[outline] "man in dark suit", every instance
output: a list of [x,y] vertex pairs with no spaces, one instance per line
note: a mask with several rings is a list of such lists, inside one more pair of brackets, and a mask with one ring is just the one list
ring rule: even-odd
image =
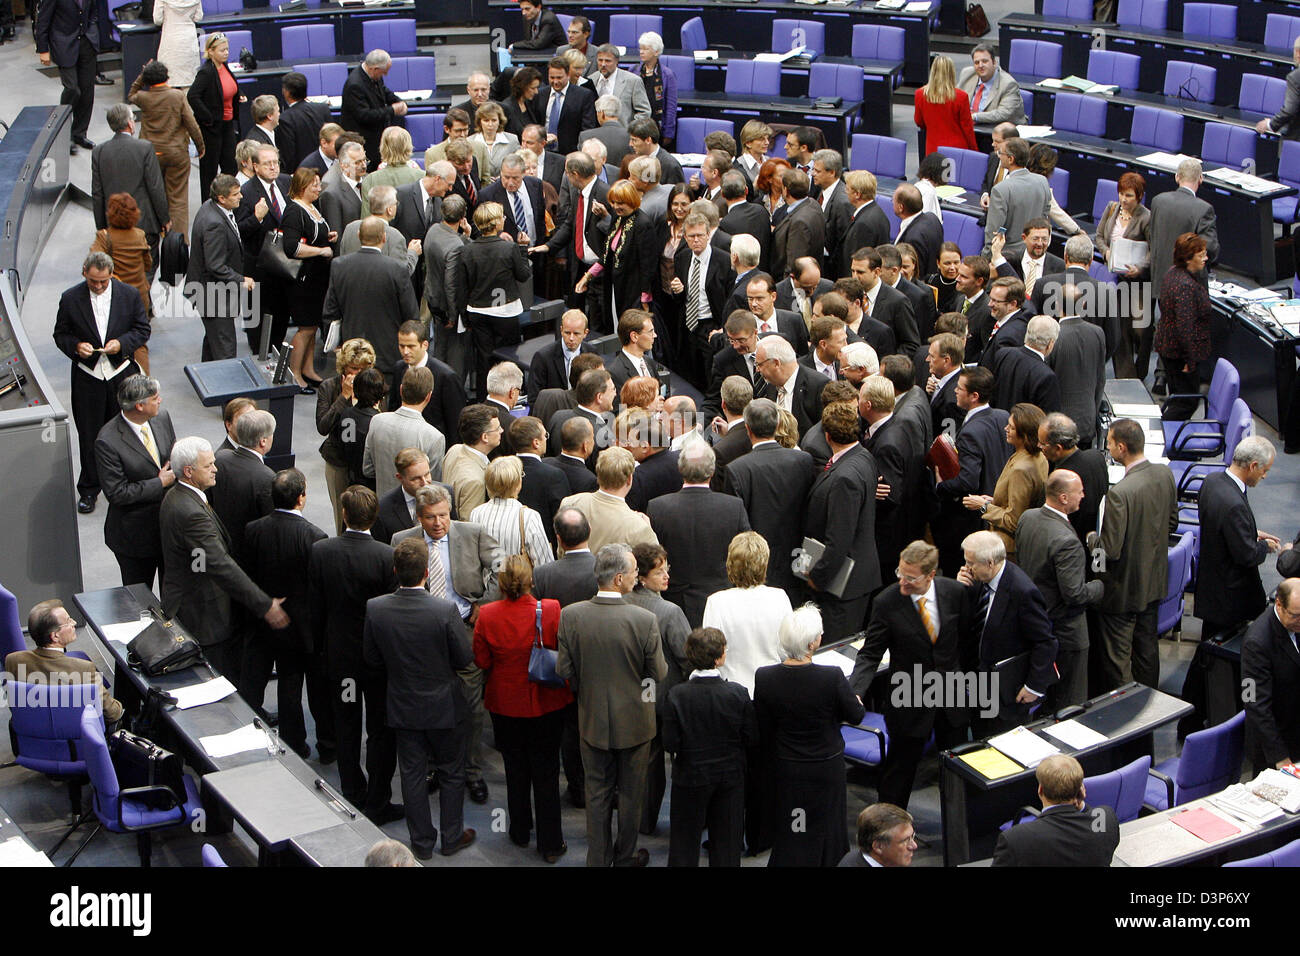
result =
[[169,207],[161,171],[152,143],[135,137],[135,125],[130,104],[118,103],[108,107],[105,118],[114,134],[112,138],[94,147],[92,154],[92,197],[96,229],[105,229],[108,225],[106,211],[109,198],[114,194],[127,193],[136,201],[140,214],[138,226],[145,234],[154,263],[158,262],[158,236],[170,223]]
[[311,142],[309,152],[299,160],[299,167],[305,166],[316,170],[323,179],[330,170],[337,162],[338,156],[335,146],[337,138],[343,131],[341,127],[331,120],[322,124],[316,132],[315,137]]
[[306,478],[293,467],[277,473],[272,482],[273,512],[249,523],[245,531],[246,556],[244,561],[251,579],[267,593],[283,594],[290,627],[274,631],[263,623],[256,625],[246,649],[240,695],[255,708],[261,707],[272,671],[276,671],[279,731],[286,744],[305,760],[310,755],[301,705],[305,680],[316,733],[318,751],[324,760],[335,755],[334,720],[331,689],[324,675],[324,658],[314,641],[310,624],[309,567],[314,544],[327,538],[326,533],[302,516],[306,501]]
[[324,178],[321,193],[317,204],[331,229],[339,234],[340,239],[348,224],[360,218],[362,205],[359,185],[366,174],[366,160],[364,148],[359,143],[349,142],[338,147],[336,164]]
[[595,435],[592,422],[585,417],[575,416],[563,422],[559,429],[560,437],[560,453],[550,458],[568,479],[572,494],[596,491],[599,486],[594,473],[587,465],[587,460],[595,454]]
[[466,748],[471,715],[458,672],[474,662],[468,638],[455,605],[437,591],[428,591],[431,556],[422,538],[408,538],[394,549],[394,568],[399,586],[394,594],[376,597],[367,601],[364,631],[364,657],[370,668],[383,668],[387,676],[387,723],[395,732],[405,813],[414,855],[430,860],[438,836],[429,812],[427,774],[431,762],[438,773],[443,856],[451,856],[473,843],[476,831],[463,827]]
[[908,354],[920,345],[920,339],[911,302],[907,296],[885,284],[881,278],[883,258],[875,248],[865,247],[855,251],[852,255],[850,264],[853,277],[859,280],[863,288],[865,301],[864,311],[869,317],[886,325],[893,331],[897,350]]
[[1007,170],[1001,159],[1002,147],[1006,139],[1019,137],[1018,127],[1013,122],[999,122],[991,130],[991,149],[987,159],[985,173],[981,186],[981,197],[980,202],[982,209],[987,210],[989,203],[989,195],[993,187],[1002,181],[1005,177]]
[[782,336],[770,336],[759,340],[755,352],[755,367],[767,384],[766,394],[772,395],[778,406],[792,413],[798,422],[801,436],[821,417],[821,390],[830,380],[825,376],[799,365],[793,349]]
[[230,539],[230,553],[243,567],[246,556],[244,541],[245,528],[252,521],[268,514],[273,510],[272,483],[274,472],[264,464],[264,456],[271,449],[276,421],[269,411],[253,409],[241,416],[236,423],[236,442],[238,447],[231,451],[221,451],[216,455],[217,475],[214,485],[207,493],[211,506],[223,523]]
[[914,185],[905,183],[896,188],[893,198],[893,209],[900,222],[899,230],[894,237],[894,245],[906,241],[916,249],[918,257],[918,275],[929,275],[935,271],[939,250],[944,241],[942,223],[933,213],[923,212],[923,200],[919,191]]
[[933,732],[937,748],[944,749],[965,741],[971,710],[978,701],[945,699],[943,707],[925,706],[920,694],[930,680],[953,687],[949,678],[973,667],[975,657],[971,629],[973,609],[967,588],[948,578],[937,577],[939,551],[923,541],[912,541],[898,556],[899,580],[876,595],[862,648],[858,651],[850,683],[854,692],[865,700],[885,652],[890,656],[890,675],[905,674],[911,694],[881,694],[888,700],[884,716],[890,740],[878,790],[880,801],[907,808],[921,756]]
[[388,409],[393,412],[402,406],[400,391],[402,379],[406,371],[412,368],[428,367],[433,373],[434,381],[432,394],[422,413],[425,421],[437,428],[442,435],[455,435],[461,411],[468,402],[462,379],[450,366],[429,355],[428,327],[423,321],[409,320],[400,326],[397,337],[400,360],[392,369]]
[[291,71],[284,75],[281,81],[281,93],[286,105],[280,114],[279,124],[276,130],[276,142],[281,154],[281,160],[285,169],[295,171],[302,165],[302,161],[318,149],[320,132],[323,126],[331,120],[328,104],[307,102],[308,86],[306,77],[301,72]]
[[680,304],[685,323],[685,332],[680,343],[677,371],[698,388],[705,385],[707,364],[713,354],[709,336],[714,330],[722,328],[727,320],[726,303],[734,285],[734,276],[728,256],[715,248],[709,242],[709,223],[702,214],[690,213],[683,222],[685,242],[678,248],[674,261],[675,276],[669,289]]
[[839,863],[837,867],[910,867],[917,844],[912,817],[905,809],[883,802],[866,806],[857,817],[857,842]]
[[[430,312],[430,329],[435,357],[454,369],[462,383],[468,371],[470,331],[460,331],[456,303],[460,294],[458,287],[459,259],[468,243],[465,200],[461,196],[448,194],[441,200],[440,219],[426,231],[423,243],[425,261],[424,298]],[[455,182],[455,166],[443,160],[447,164],[435,163],[433,168],[436,175],[446,174],[446,181]]]
[[820,298],[814,308],[814,317],[809,332],[810,351],[797,361],[805,369],[820,374],[833,381],[842,378],[839,356],[841,350],[848,344],[846,323],[836,315],[823,313],[827,298],[837,300],[843,314],[848,315],[848,302],[837,293],[831,292]]
[[278,148],[277,133],[280,112],[279,101],[271,94],[262,94],[254,98],[250,105],[250,114],[254,124],[245,131],[245,139],[259,144]]
[[[544,253],[550,256],[563,250],[568,260],[568,275],[571,284],[576,284],[582,274],[603,255],[611,219],[606,204],[608,185],[596,179],[596,167],[590,157],[580,151],[569,154],[564,161],[566,182],[561,194],[561,201],[555,230],[545,243],[529,249],[530,254]],[[590,282],[586,296],[575,293],[568,298],[570,308],[582,311],[597,329],[601,329],[605,310],[601,298],[604,291],[604,280]]]
[[1039,446],[1051,465],[1051,470],[1067,469],[1078,475],[1082,482],[1084,497],[1078,509],[1070,515],[1070,521],[1082,543],[1089,534],[1098,531],[1098,520],[1101,503],[1105,500],[1110,487],[1106,454],[1100,449],[1081,449],[1078,426],[1064,413],[1052,413],[1047,416],[1039,428]]
[[586,341],[588,322],[586,315],[578,309],[570,309],[561,314],[559,336],[556,341],[540,349],[534,356],[530,365],[528,387],[530,403],[535,404],[543,389],[569,389],[570,362],[580,354],[594,351]]
[[722,382],[720,391],[721,405],[721,426],[714,420],[715,432],[720,433],[713,446],[716,462],[714,474],[710,482],[710,489],[720,492],[727,491],[726,467],[751,450],[751,443],[744,425],[744,412],[753,398],[753,386],[748,380],[740,376],[730,376]]
[[[679,492],[682,487],[682,476],[678,468],[679,452],[671,450],[672,434],[668,425],[659,423],[646,409],[631,408],[620,414],[615,423],[615,432],[619,446],[631,452],[636,463],[630,486],[625,498],[627,505],[632,511],[646,513],[650,502],[662,496]],[[664,422],[671,421],[672,412],[664,411]]]
[[72,106],[71,148],[93,149],[94,144],[86,137],[93,107],[97,70],[97,57],[100,47],[100,5],[86,0],[46,0],[36,11],[33,31],[36,50],[42,66],[57,66],[63,90],[59,103]]
[[[414,238],[422,241],[432,227],[442,222],[442,199],[449,194],[455,181],[454,170],[436,169],[430,167],[419,181],[397,186],[398,211],[391,223],[400,232],[408,243]],[[449,172],[445,176],[439,172]]]
[[812,182],[819,190],[818,200],[823,212],[825,227],[825,274],[832,280],[848,273],[842,266],[844,241],[853,218],[853,206],[848,197],[846,187],[841,177],[844,169],[843,158],[839,152],[831,149],[822,149],[813,153],[811,171]]
[[1038,866],[1103,867],[1110,865],[1121,834],[1115,811],[1109,806],[1088,807],[1084,801],[1086,791],[1082,766],[1072,757],[1058,754],[1047,757],[1037,768],[1038,794],[1043,807],[1042,813],[1036,818],[1012,827],[999,834],[992,862],[995,867],[1034,867]]
[[663,597],[682,608],[692,628],[701,626],[705,604],[709,595],[729,586],[726,568],[728,550],[734,536],[751,529],[743,503],[735,497],[710,490],[709,484],[716,466],[714,450],[704,442],[690,442],[680,453],[677,463],[683,482],[681,491],[651,500],[647,509],[652,528],[667,553],[673,572]]
[[[1210,203],[1197,197],[1196,193],[1203,181],[1202,167],[1200,159],[1188,158],[1180,162],[1175,177],[1177,188],[1154,197],[1151,202],[1150,243],[1150,278],[1153,287],[1150,294],[1153,302],[1158,301],[1164,276],[1172,265],[1174,244],[1179,236],[1188,232],[1194,233],[1206,240],[1209,265],[1216,263],[1220,251],[1215,210]],[[1208,281],[1208,268],[1197,272],[1198,280],[1204,283]]]
[[933,337],[928,347],[927,360],[929,375],[926,386],[931,417],[931,433],[934,438],[946,434],[954,440],[965,418],[966,410],[957,400],[956,393],[965,352],[965,343],[961,337],[952,333],[941,333]]
[[502,205],[505,215],[505,223],[500,233],[529,246],[536,245],[546,232],[545,221],[545,206],[542,193],[542,182],[538,178],[525,176],[523,162],[516,156],[507,156],[502,160],[500,177],[480,191],[479,202],[496,202]]
[[563,428],[570,419],[577,418],[587,421],[593,430],[594,446],[587,460],[588,467],[594,474],[596,454],[613,443],[606,418],[611,411],[616,397],[612,379],[606,369],[598,368],[582,373],[576,388],[577,408],[570,410],[560,410],[555,412],[547,426],[550,437],[549,448],[553,456],[561,451],[563,440]]
[[814,475],[811,457],[804,450],[783,448],[774,438],[779,419],[776,404],[768,399],[756,398],[746,407],[745,428],[752,445],[751,452],[735,460],[728,468],[726,490],[740,498],[745,507],[751,528],[763,536],[768,543],[772,557],[768,565],[767,585],[783,588],[796,606],[803,601],[803,588],[791,569],[790,555],[802,544],[805,506]]
[[[754,272],[742,291],[747,302],[738,308],[747,309],[756,319],[759,338],[774,333],[780,334],[794,347],[796,354],[801,357],[807,355],[809,350],[809,327],[798,312],[778,306],[778,302],[785,301],[789,304],[789,291],[793,284],[789,278],[779,283],[775,283],[772,276],[764,272]],[[822,282],[817,282],[818,296],[829,290],[822,287]]]
[[[862,630],[869,598],[882,582],[874,529],[878,472],[872,455],[860,443],[858,409],[849,403],[834,403],[822,411],[821,422],[833,455],[826,469],[816,477],[809,492],[804,528],[806,536],[824,544],[824,552],[808,572],[807,581],[812,598],[822,610],[825,642],[833,641]],[[843,572],[844,562],[852,560],[852,567],[838,594],[829,593],[828,588]]]
[[[402,808],[390,803],[392,778],[396,765],[396,739],[386,720],[386,686],[384,669],[367,667],[363,655],[363,631],[368,600],[396,589],[392,548],[368,534],[376,519],[377,501],[371,489],[353,485],[339,496],[346,529],[337,537],[313,543],[308,573],[313,644],[325,654],[324,668],[333,704],[341,790],[344,796],[373,819],[388,821],[402,818]],[[365,720],[366,769],[361,768],[363,705]]]
[[877,182],[874,175],[864,170],[853,170],[844,175],[844,185],[846,197],[850,205],[850,216],[840,249],[840,275],[851,275],[851,260],[858,249],[870,247],[875,248],[890,241],[889,221],[876,199]]
[[933,333],[937,314],[936,300],[933,289],[920,280],[915,282],[902,277],[902,257],[898,246],[891,243],[886,243],[875,247],[881,258],[880,280],[885,286],[903,294],[909,302],[918,337],[917,344],[913,349],[926,342]]
[[991,271],[988,260],[982,256],[965,256],[959,264],[955,287],[958,294],[953,307],[967,318],[966,357],[967,364],[974,364],[989,340],[993,324],[987,291],[987,287],[991,279]]
[[[895,396],[894,416],[907,431],[915,447],[927,452],[933,440],[933,425],[928,396],[921,387],[913,384],[913,369],[911,361],[905,356],[895,355],[881,359],[879,373],[891,382]],[[920,534],[909,535],[908,540],[915,540]]]
[[283,597],[270,597],[252,581],[230,554],[230,534],[207,501],[206,493],[216,483],[217,467],[211,447],[205,439],[191,437],[178,440],[173,446],[171,460],[178,482],[167,491],[159,510],[163,558],[161,603],[165,615],[177,618],[200,645],[207,662],[238,687],[243,647],[232,632],[232,610],[235,602],[276,630],[289,626],[288,614],[282,609]]
[[1105,372],[1107,358],[1105,333],[1097,326],[1081,317],[1065,317],[1060,320],[1058,338],[1047,361],[1057,376],[1062,396],[1062,411],[1078,424],[1080,429],[1080,442],[1086,447],[1091,447],[1096,439],[1097,421],[1104,396]]
[[354,131],[364,137],[366,155],[371,169],[377,169],[380,161],[379,146],[383,131],[389,126],[402,125],[399,118],[406,116],[407,104],[385,85],[384,78],[391,68],[391,58],[387,52],[377,49],[368,52],[363,62],[352,70],[342,90],[341,125],[347,130]]
[[1045,316],[1035,316],[1028,324],[1024,347],[1001,349],[993,360],[992,370],[997,381],[996,407],[1009,411],[1018,403],[1031,403],[1047,413],[1059,411],[1061,407],[1061,390],[1059,380],[1047,361],[1059,335],[1059,326],[1055,319]]
[[245,275],[243,244],[233,212],[242,204],[242,192],[236,177],[222,174],[213,179],[210,199],[199,208],[192,223],[190,253],[186,277],[186,289],[201,318],[204,329],[201,357],[203,362],[236,357],[235,319],[245,311],[241,296],[255,288],[255,279]]
[[876,543],[883,579],[890,580],[899,554],[923,523],[925,509],[923,492],[926,484],[924,458],[928,448],[896,413],[894,384],[882,375],[873,375],[864,380],[857,398],[859,414],[865,426],[862,442],[875,460],[881,484],[888,489],[885,497],[878,497],[883,488],[877,488]]
[[1300,578],[1287,578],[1279,584],[1275,602],[1256,618],[1247,631],[1242,646],[1242,677],[1255,691],[1245,699],[1246,723],[1246,749],[1257,773],[1268,767],[1281,769],[1300,759],[1300,653],[1297,649],[1295,635],[1300,629]]
[[571,84],[568,63],[562,58],[552,58],[547,67],[548,89],[538,95],[547,133],[547,148],[566,155],[578,150],[578,137],[582,131],[595,128],[597,124],[594,93],[591,89]]
[[1107,359],[1113,355],[1119,341],[1120,316],[1117,308],[1118,294],[1115,284],[1100,281],[1092,277],[1088,270],[1094,255],[1094,245],[1086,235],[1080,234],[1067,239],[1064,250],[1066,266],[1061,272],[1044,276],[1033,288],[1032,305],[1025,306],[1040,314],[1061,318],[1076,316],[1099,328],[1103,332]]
[[757,371],[755,353],[759,339],[754,313],[746,311],[733,311],[727,319],[723,328],[729,344],[723,346],[713,355],[710,370],[708,387],[701,411],[701,420],[708,422],[721,415],[721,387],[724,380],[731,376],[738,376],[751,383],[755,396],[766,395],[767,382]]
[[150,336],[150,326],[138,291],[112,278],[114,260],[104,252],[91,252],[84,261],[82,271],[84,281],[64,291],[60,298],[53,334],[55,344],[71,361],[71,403],[80,451],[80,473],[77,484],[79,513],[93,512],[100,487],[93,447],[100,430],[121,411],[115,394],[120,383],[138,369],[131,358],[136,350],[145,346]]
[[540,420],[531,416],[522,416],[513,420],[508,431],[508,440],[516,455],[520,458],[524,471],[519,498],[521,503],[537,512],[546,524],[556,515],[561,500],[573,492],[567,477],[553,462],[542,458],[546,450],[546,431]]
[[378,369],[391,369],[398,363],[397,332],[403,322],[417,319],[419,309],[406,267],[381,252],[386,239],[387,224],[380,217],[372,216],[362,221],[359,231],[360,249],[333,262],[322,315],[325,324],[341,319],[340,339],[344,341],[354,338],[364,338],[374,346]]
[[159,515],[161,499],[177,478],[169,465],[169,455],[176,436],[169,414],[162,410],[159,382],[144,375],[128,376],[118,388],[117,399],[122,413],[104,425],[96,438],[94,448],[97,472],[110,507],[104,525],[104,541],[118,562],[124,587],[141,582],[151,588],[162,561]]
[[487,73],[477,71],[470,74],[467,80],[466,87],[467,99],[458,103],[454,104],[454,108],[464,110],[469,117],[471,128],[475,128],[475,124],[477,108],[487,102],[490,96],[491,77]]
[[668,186],[686,181],[681,165],[672,154],[663,148],[661,131],[658,123],[646,115],[635,119],[628,124],[629,144],[636,156],[654,158],[659,162],[661,174],[658,180],[660,184]]
[[[656,616],[622,600],[635,587],[637,564],[627,544],[608,544],[596,556],[595,573],[599,591],[593,599],[563,608],[559,625],[557,673],[567,680],[577,699],[586,792],[588,866],[646,866],[649,861],[649,851],[635,847],[646,790],[649,744],[656,733],[655,705],[641,693],[646,681],[661,682],[667,673]],[[616,841],[611,834],[614,788],[618,788],[619,826]]]
[[655,325],[653,316],[650,312],[637,309],[628,309],[620,316],[617,323],[617,332],[621,349],[607,360],[606,366],[614,382],[616,393],[621,397],[623,385],[634,376],[657,378],[660,370],[652,354],[655,338]]
[[743,174],[736,170],[730,170],[722,176],[721,196],[726,206],[720,224],[720,230],[732,236],[749,235],[756,239],[760,250],[756,265],[766,271],[769,269],[772,232],[770,216],[761,204],[748,201],[748,183]]
[[1022,307],[1024,296],[1024,285],[1019,279],[1011,276],[1000,276],[988,286],[988,305],[993,322],[988,339],[978,358],[978,364],[992,370],[997,357],[1003,349],[1019,348],[1024,346],[1029,321],[1034,315]]
[[825,215],[816,201],[809,202],[809,178],[800,171],[792,169],[782,172],[781,180],[786,200],[787,214],[774,229],[771,256],[772,272],[777,275],[786,275],[797,258],[808,256],[820,263],[826,241]]
[[541,50],[554,49],[565,42],[565,34],[554,12],[543,8],[542,0],[521,0],[519,7],[525,26],[525,39],[517,41],[510,45],[510,50]]
[[244,248],[245,272],[260,283],[261,316],[253,317],[261,321],[249,323],[246,329],[250,350],[257,354],[262,333],[262,323],[271,322],[270,345],[282,343],[288,325],[287,296],[288,290],[283,280],[268,273],[259,263],[260,252],[267,236],[278,229],[284,212],[288,208],[291,177],[281,172],[278,150],[271,146],[263,146],[257,150],[253,165],[255,173],[241,188],[242,201],[235,214]]

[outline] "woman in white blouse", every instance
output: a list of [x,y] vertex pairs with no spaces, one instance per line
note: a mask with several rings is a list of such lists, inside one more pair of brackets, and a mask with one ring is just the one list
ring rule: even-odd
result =
[[502,160],[512,152],[519,149],[520,143],[518,137],[513,133],[505,132],[506,119],[504,111],[496,102],[488,101],[478,108],[475,113],[475,121],[478,131],[470,138],[471,142],[481,143],[485,148],[488,158],[488,179],[494,179],[499,176]]
[[[481,526],[491,534],[505,555],[525,551],[535,567],[550,563],[554,559],[541,517],[536,511],[521,504],[517,499],[522,487],[523,469],[521,460],[515,455],[499,457],[489,464],[485,474],[485,487],[490,500],[473,509],[469,516],[470,521]],[[523,543],[521,548],[521,526]]]
[[919,165],[915,184],[923,199],[922,212],[931,212],[942,221],[942,209],[937,192],[937,187],[945,184],[946,164],[949,160],[937,151],[924,157]]
[[767,543],[758,533],[750,531],[735,536],[729,546],[726,566],[728,578],[734,587],[713,593],[708,599],[702,621],[703,627],[716,627],[725,634],[727,642],[726,660],[719,668],[724,678],[744,685],[752,695],[755,671],[760,667],[781,662],[778,634],[781,622],[792,610],[786,591],[765,585],[770,552]]

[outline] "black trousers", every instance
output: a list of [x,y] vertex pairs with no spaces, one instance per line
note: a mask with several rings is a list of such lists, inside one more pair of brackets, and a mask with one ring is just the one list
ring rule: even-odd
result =
[[709,867],[740,867],[744,828],[745,788],[744,781],[734,779],[702,786],[683,786],[674,781],[670,805],[670,839],[668,867],[698,867],[702,832],[707,828],[709,835]]
[[465,787],[464,769],[468,734],[468,722],[463,720],[453,728],[445,730],[423,729],[399,729],[395,730],[397,754],[401,772],[401,784],[407,823],[413,850],[426,856],[432,853],[438,838],[438,831],[433,825],[426,780],[429,766],[433,765],[438,773],[440,810],[439,821],[442,828],[442,846],[445,851],[459,842],[463,833],[463,810]]
[[251,354],[259,355],[263,323],[270,322],[271,330],[268,347],[279,347],[286,338],[290,315],[288,287],[282,280],[264,277],[258,281],[258,295],[253,301],[260,301],[260,315],[253,315],[243,323]]
[[505,768],[510,837],[519,845],[528,845],[536,811],[537,848],[540,853],[557,852],[564,844],[561,827],[561,811],[559,789],[560,745],[564,723],[564,714],[562,709],[534,718],[520,718],[491,713],[496,748],[502,755]]
[[647,790],[640,827],[640,832],[645,835],[651,835],[657,830],[660,811],[667,785],[665,753],[662,745],[661,730],[662,723],[656,714],[656,735],[651,741],[647,769]]
[[[893,804],[903,809],[907,808],[914,785],[917,770],[924,753],[929,736],[906,736],[890,730],[889,744],[882,770],[882,774],[878,788],[878,801]],[[937,749],[947,749],[966,741],[968,733],[968,724],[951,722],[944,710],[938,710],[935,715],[934,730]]]
[[78,495],[98,495],[100,488],[94,452],[94,443],[101,428],[121,412],[116,399],[118,385],[128,376],[139,371],[132,360],[114,378],[104,381],[85,372],[74,364],[71,370],[71,406],[77,433],[80,458],[80,473],[77,483]]
[[571,797],[585,800],[585,785],[583,765],[581,755],[577,705],[576,701],[563,708],[561,751],[561,757],[568,791]]
[[123,586],[129,586],[133,584],[143,584],[152,589],[154,584],[155,575],[158,577],[158,587],[161,592],[163,563],[161,556],[151,557],[137,557],[114,553],[115,558],[119,566]]
[[[1162,356],[1161,360],[1166,373],[1169,395],[1197,395],[1200,390],[1200,377],[1197,371],[1188,372],[1182,371],[1185,363],[1179,359],[1168,359]],[[1169,402],[1163,417],[1167,420],[1189,420],[1200,405],[1195,399],[1177,399]]]
[[218,172],[234,175],[237,170],[235,159],[235,149],[237,138],[236,119],[226,121],[219,120],[214,126],[201,127],[204,143],[204,155],[199,161],[199,176],[200,202],[210,199],[210,187]]
[[246,645],[240,694],[252,706],[259,709],[264,701],[267,684],[274,669],[277,675],[277,705],[279,716],[279,732],[286,744],[297,751],[306,747],[306,729],[302,706],[303,689],[305,684],[310,708],[315,724],[318,746],[333,747],[335,743],[333,708],[319,655],[297,648],[287,646],[259,629]]
[[[344,796],[369,815],[381,810],[391,801],[392,779],[397,764],[396,737],[386,720],[386,681],[382,675],[363,673],[339,675],[330,682],[330,692],[333,702],[341,788]],[[363,701],[366,733],[366,767],[363,775],[360,762]]]
[[235,318],[203,318],[204,335],[201,348],[201,362],[215,361],[225,359],[235,358],[237,354],[237,341],[235,333]]
[[243,641],[238,637],[232,637],[215,644],[204,645],[202,649],[204,657],[211,667],[237,687],[239,687],[242,667]]
[[815,592],[809,589],[809,596],[817,605],[821,611],[823,624],[823,641],[828,643],[863,630],[870,595],[862,595],[845,599],[835,597],[825,592]]
[[475,386],[479,402],[486,399],[486,375],[492,364],[492,354],[500,346],[518,344],[521,340],[519,315],[503,317],[467,312],[466,323],[472,336],[476,377]]
[[97,71],[97,50],[84,36],[80,41],[75,65],[58,67],[63,90],[59,104],[72,106],[72,118],[71,135],[74,139],[86,137],[93,108],[95,93],[95,78]]

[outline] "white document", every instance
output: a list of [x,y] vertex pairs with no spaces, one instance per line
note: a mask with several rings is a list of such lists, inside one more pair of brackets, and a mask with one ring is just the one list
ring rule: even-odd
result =
[[673,155],[683,167],[700,167],[707,155],[702,153],[673,153]]
[[1255,795],[1272,803],[1291,813],[1300,812],[1300,780],[1290,774],[1268,767],[1260,773],[1255,780],[1248,785],[1248,789]]
[[207,681],[172,690],[171,694],[177,699],[177,708],[183,710],[221,700],[235,692],[235,688],[226,677],[219,677]]
[[107,640],[122,644],[128,644],[136,636],[153,623],[150,619],[131,621],[109,625],[105,625],[102,630]]
[[1020,134],[1023,138],[1032,138],[1036,137],[1040,138],[1054,136],[1054,131],[1050,126],[1042,125],[1030,125],[1024,124],[1018,126]]
[[1051,726],[1042,728],[1042,732],[1058,740],[1075,749],[1080,750],[1105,742],[1108,738],[1104,735],[1071,719],[1057,723]]
[[211,758],[218,759],[236,754],[271,747],[270,741],[266,733],[252,724],[250,724],[225,734],[200,737],[199,742]]
[[907,3],[904,9],[905,12],[914,13],[928,13],[932,7],[930,0],[912,0],[912,2]]
[[1049,756],[1060,753],[1059,748],[1044,740],[1022,726],[1000,735],[990,738],[988,744],[1030,770]]
[[1193,158],[1181,153],[1177,154],[1171,154],[1161,151],[1156,151],[1136,158],[1138,162],[1166,170],[1175,170],[1184,159]]
[[714,50],[698,50],[693,52],[694,58],[696,62],[712,60],[718,60],[718,51]]
[[1111,249],[1111,261],[1110,268],[1112,272],[1123,274],[1131,266],[1148,266],[1150,258],[1150,247],[1148,242],[1119,238],[1113,242]]
[[434,91],[430,89],[423,89],[421,90],[414,90],[404,91],[398,94],[399,98],[405,101],[418,101],[430,98]]
[[20,837],[13,837],[0,844],[0,868],[13,867],[54,867],[45,853],[36,850],[30,846]]
[[1045,78],[1039,81],[1039,85],[1052,89],[1059,89],[1063,88],[1063,80],[1060,78]]
[[904,8],[905,0],[876,0],[875,9],[892,10]]
[[1157,404],[1112,404],[1112,410],[1115,416],[1119,418],[1150,419],[1160,419],[1161,411]]
[[824,653],[814,655],[812,659],[813,663],[825,666],[836,667],[843,671],[846,677],[851,677],[855,664],[855,659],[847,656],[836,650],[829,650]]

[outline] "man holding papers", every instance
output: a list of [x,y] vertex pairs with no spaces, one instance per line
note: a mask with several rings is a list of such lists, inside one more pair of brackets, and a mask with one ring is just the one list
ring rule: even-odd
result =
[[1085,804],[1084,772],[1079,762],[1070,756],[1056,755],[1044,759],[1037,767],[1038,795],[1044,809],[1037,818],[1010,828],[999,835],[992,862],[993,866],[1031,867],[1036,866],[1109,866],[1120,839],[1119,825],[1113,808],[1104,806],[1090,807]]

